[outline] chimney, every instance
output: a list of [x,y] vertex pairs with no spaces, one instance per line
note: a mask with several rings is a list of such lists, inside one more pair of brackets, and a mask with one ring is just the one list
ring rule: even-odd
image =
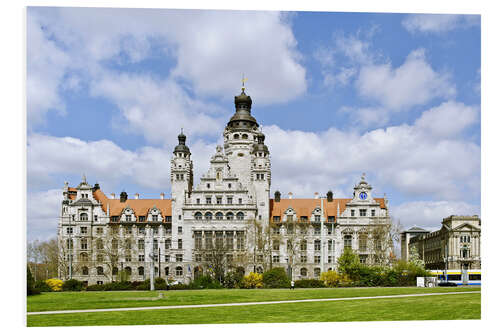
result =
[[135,195],[135,199],[139,199],[139,195],[137,192]]
[[293,195],[293,193],[291,192],[288,193],[289,199],[292,199]]
[[274,201],[276,202],[280,202],[281,197],[281,193],[279,191],[275,191],[274,196]]
[[115,199],[115,193],[111,193],[111,195],[110,193],[111,199]]
[[127,201],[128,196],[126,192],[124,191],[122,191],[120,195],[120,202],[124,202]]
[[319,198],[319,194],[320,193],[316,192],[314,194],[314,199],[318,199]]
[[332,202],[333,200],[333,193],[331,190],[327,192],[327,200],[328,202]]

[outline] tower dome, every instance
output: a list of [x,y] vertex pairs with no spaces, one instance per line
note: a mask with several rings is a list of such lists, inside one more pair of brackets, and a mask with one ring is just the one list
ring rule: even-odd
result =
[[254,129],[258,128],[258,124],[255,118],[251,114],[251,109],[252,101],[251,97],[245,94],[244,88],[242,88],[241,94],[235,97],[235,107],[236,111],[229,121],[226,128],[231,130],[238,129]]
[[186,147],[186,135],[183,134],[182,129],[181,132],[178,136],[178,140],[179,144],[174,148],[174,153],[182,152],[183,153],[191,153],[187,145]]

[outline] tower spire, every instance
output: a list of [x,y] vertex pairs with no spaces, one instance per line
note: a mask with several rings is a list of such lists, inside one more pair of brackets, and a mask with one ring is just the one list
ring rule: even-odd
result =
[[242,90],[243,94],[245,90],[245,82],[247,81],[247,77],[246,79],[244,73],[242,75],[242,81],[241,79],[242,83]]

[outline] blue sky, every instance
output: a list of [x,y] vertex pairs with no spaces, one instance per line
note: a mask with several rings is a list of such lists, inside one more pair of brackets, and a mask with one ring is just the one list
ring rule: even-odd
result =
[[56,235],[57,219],[64,181],[77,186],[84,172],[91,183],[98,181],[105,193],[126,191],[149,199],[170,192],[170,156],[182,126],[187,134],[195,165],[195,182],[208,168],[208,160],[222,140],[222,130],[234,111],[233,98],[240,90],[242,72],[247,78],[247,91],[254,101],[252,113],[261,125],[271,152],[272,172],[272,191],[293,192],[295,197],[312,197],[314,192],[333,191],[336,197],[351,197],[354,184],[364,171],[377,196],[388,195],[391,214],[405,226],[418,225],[432,229],[437,228],[442,218],[452,214],[480,214],[480,79],[481,69],[480,18],[476,15],[428,15],[310,12],[202,11],[29,7],[27,11],[28,239],[46,239]]

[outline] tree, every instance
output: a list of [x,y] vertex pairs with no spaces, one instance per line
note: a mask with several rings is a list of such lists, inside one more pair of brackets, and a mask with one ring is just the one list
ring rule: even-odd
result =
[[247,256],[250,262],[253,266],[255,271],[257,265],[262,265],[264,271],[272,267],[272,242],[275,240],[282,240],[278,235],[272,235],[272,228],[276,226],[271,223],[267,223],[265,221],[249,220],[246,227],[249,243]]
[[394,223],[394,218],[389,218],[389,222],[373,225],[367,231],[366,235],[368,239],[367,246],[368,246],[372,264],[387,266],[391,266],[395,260],[394,249],[394,243],[398,242],[402,228],[400,222]]
[[347,247],[348,248],[344,248],[342,255],[338,258],[337,263],[337,269],[340,274],[347,274],[353,280],[356,275],[359,269],[360,265],[359,257],[351,248]]

